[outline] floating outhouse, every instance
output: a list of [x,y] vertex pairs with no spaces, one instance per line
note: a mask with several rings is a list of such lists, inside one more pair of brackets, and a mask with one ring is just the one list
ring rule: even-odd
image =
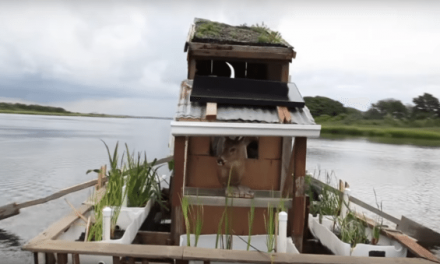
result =
[[[178,244],[180,235],[185,234],[185,222],[182,212],[182,198],[195,208],[203,208],[203,225],[200,234],[214,234],[227,231],[219,229],[226,206],[230,211],[232,231],[235,235],[249,235],[249,212],[253,206],[255,213],[251,233],[255,235],[267,233],[266,229],[269,207],[285,207],[288,212],[288,236],[291,236],[297,248],[301,250],[305,217],[304,178],[306,171],[306,150],[308,137],[319,137],[321,126],[316,124],[295,84],[289,81],[289,63],[297,56],[292,46],[282,39],[279,33],[271,31],[264,25],[248,26],[233,26],[201,19],[196,19],[191,27],[184,48],[187,53],[188,67],[188,78],[181,83],[177,112],[171,124],[171,132],[174,137],[174,174],[171,181],[172,233],[174,244]],[[231,178],[227,187],[221,179],[221,167],[238,156],[241,160],[230,169],[230,177],[240,173],[241,178],[233,184]],[[238,151],[232,144],[245,141],[245,157],[241,154],[232,155],[232,151]],[[236,185],[235,193],[224,190]]]

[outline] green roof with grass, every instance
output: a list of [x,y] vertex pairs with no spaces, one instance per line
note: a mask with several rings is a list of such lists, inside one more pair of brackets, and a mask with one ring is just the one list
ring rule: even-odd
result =
[[293,48],[284,40],[283,40],[279,32],[270,30],[264,23],[248,26],[245,24],[237,26],[233,26],[222,23],[196,18],[194,22],[195,30],[191,42],[215,43],[224,44],[246,45],[261,46],[269,46],[286,47]]

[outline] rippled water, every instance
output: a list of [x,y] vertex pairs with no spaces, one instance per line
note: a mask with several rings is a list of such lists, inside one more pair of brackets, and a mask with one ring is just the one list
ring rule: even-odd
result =
[[[170,129],[170,121],[160,120],[41,116],[13,115],[0,114],[0,205],[44,197],[64,188],[96,178],[94,174],[85,175],[87,169],[97,168],[107,162],[107,154],[104,146],[100,139],[104,140],[112,149],[118,140],[122,146],[126,142],[131,150],[146,151],[149,158],[160,158],[169,155],[168,144]],[[438,221],[440,214],[440,149],[414,146],[379,144],[360,139],[339,140],[309,139],[308,148],[307,167],[308,171],[333,171],[337,177],[348,182],[355,196],[370,204],[375,205],[373,187],[377,193],[378,199],[383,202],[384,210],[398,217],[404,215],[440,232]],[[0,263],[32,263],[31,253],[20,251],[21,246],[71,210],[63,198],[44,204],[21,210],[19,215],[0,221]],[[89,189],[65,196],[76,207],[90,194]]]

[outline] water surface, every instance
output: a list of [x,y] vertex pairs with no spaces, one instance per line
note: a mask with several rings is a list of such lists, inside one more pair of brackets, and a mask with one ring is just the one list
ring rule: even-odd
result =
[[[14,115],[0,114],[0,205],[40,198],[51,194],[64,188],[96,178],[96,174],[85,174],[86,170],[97,168],[101,165],[108,163],[107,153],[101,140],[105,141],[112,150],[118,140],[122,148],[126,142],[130,150],[146,151],[148,157],[161,158],[169,155],[168,145],[170,130],[170,120],[127,119],[105,118]],[[363,139],[308,139],[307,168],[309,172],[330,172],[349,183],[354,196],[372,205],[376,204],[373,189],[377,190],[377,200],[382,202],[385,211],[399,218],[404,215],[440,232],[438,221],[440,217],[440,148],[373,143]],[[0,263],[32,263],[31,253],[19,250],[23,244],[72,210],[62,198],[44,204],[21,210],[19,215],[0,221]],[[65,196],[76,207],[92,193],[89,189]]]

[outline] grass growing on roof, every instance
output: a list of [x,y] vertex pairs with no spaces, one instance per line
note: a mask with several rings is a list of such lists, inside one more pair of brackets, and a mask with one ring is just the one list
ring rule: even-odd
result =
[[197,30],[196,37],[201,38],[216,37],[220,35],[220,32],[222,28],[220,24],[219,24],[215,22],[207,21],[205,22],[200,24],[197,28]]

